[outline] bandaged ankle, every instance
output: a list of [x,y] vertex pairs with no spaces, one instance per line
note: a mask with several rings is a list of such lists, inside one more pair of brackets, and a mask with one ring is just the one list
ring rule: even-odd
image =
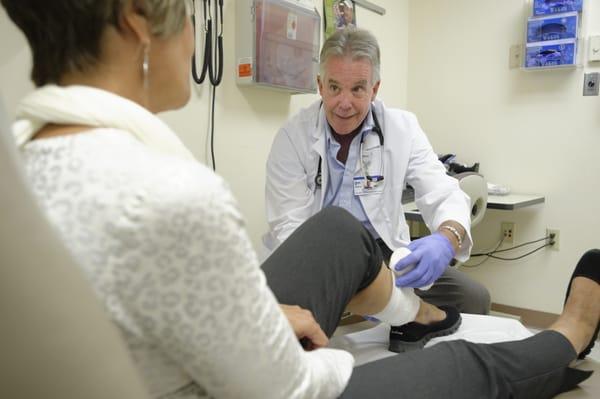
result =
[[392,274],[392,290],[389,301],[383,310],[371,316],[381,321],[389,324],[393,326],[399,326],[415,320],[420,305],[420,298],[415,294],[413,289],[405,287],[400,288],[395,286],[394,281],[394,274],[390,271]]

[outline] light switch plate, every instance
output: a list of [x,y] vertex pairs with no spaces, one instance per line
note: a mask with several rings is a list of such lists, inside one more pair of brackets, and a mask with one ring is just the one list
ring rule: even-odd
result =
[[591,36],[589,40],[589,51],[588,58],[590,62],[595,62],[600,61],[600,36]]
[[600,81],[599,83],[600,73],[595,72],[593,73],[586,73],[584,77],[583,96],[599,96]]
[[523,66],[523,46],[519,44],[515,44],[510,47],[509,56],[509,68],[512,69],[519,68]]

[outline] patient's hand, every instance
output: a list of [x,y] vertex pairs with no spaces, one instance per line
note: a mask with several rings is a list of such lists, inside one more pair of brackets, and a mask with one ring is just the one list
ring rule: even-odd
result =
[[306,350],[313,350],[327,345],[328,339],[324,332],[314,318],[311,311],[307,310],[295,305],[286,305],[280,304],[280,307],[290,323],[296,335]]

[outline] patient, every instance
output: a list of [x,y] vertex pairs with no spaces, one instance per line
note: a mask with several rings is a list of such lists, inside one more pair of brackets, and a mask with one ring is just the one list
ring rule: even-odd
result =
[[[58,0],[47,2],[28,0],[1,0],[10,17],[25,32],[34,56],[32,78],[38,89],[21,101],[14,130],[34,191],[121,332],[154,398],[314,398],[417,397],[421,398],[550,397],[571,388],[589,375],[567,367],[572,360],[590,350],[600,317],[600,250],[586,253],[575,270],[563,314],[549,330],[522,341],[488,345],[454,341],[376,361],[353,369],[352,355],[325,347],[344,309],[364,315],[381,314],[393,294],[391,276],[383,267],[379,246],[353,217],[341,209],[329,208],[308,220],[259,268],[236,203],[223,180],[195,160],[170,129],[152,114],[184,106],[189,97],[189,65],[193,48],[192,31],[184,0]],[[415,319],[426,324],[433,320],[429,306],[419,301],[411,307]],[[411,302],[409,294],[399,306]]]

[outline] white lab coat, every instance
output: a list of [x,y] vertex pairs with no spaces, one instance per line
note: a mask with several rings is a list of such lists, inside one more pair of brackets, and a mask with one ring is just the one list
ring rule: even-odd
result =
[[[461,261],[467,260],[472,246],[470,231],[470,199],[460,188],[457,180],[447,175],[444,167],[431,147],[414,114],[402,110],[386,108],[381,101],[376,100],[373,104],[375,114],[380,124],[384,139],[384,183],[383,192],[360,196],[360,200],[371,223],[382,239],[392,250],[405,245],[411,240],[401,201],[405,182],[415,188],[415,201],[428,228],[434,232],[445,220],[454,220],[461,224],[467,232],[461,249],[455,258]],[[287,238],[298,226],[322,208],[328,182],[328,169],[326,159],[326,141],[324,109],[318,101],[290,119],[279,131],[274,140],[267,163],[266,184],[266,210],[270,231],[262,238],[266,248],[271,251]],[[315,182],[320,156],[322,160],[322,186],[318,187]],[[358,165],[355,176],[362,175]]]

